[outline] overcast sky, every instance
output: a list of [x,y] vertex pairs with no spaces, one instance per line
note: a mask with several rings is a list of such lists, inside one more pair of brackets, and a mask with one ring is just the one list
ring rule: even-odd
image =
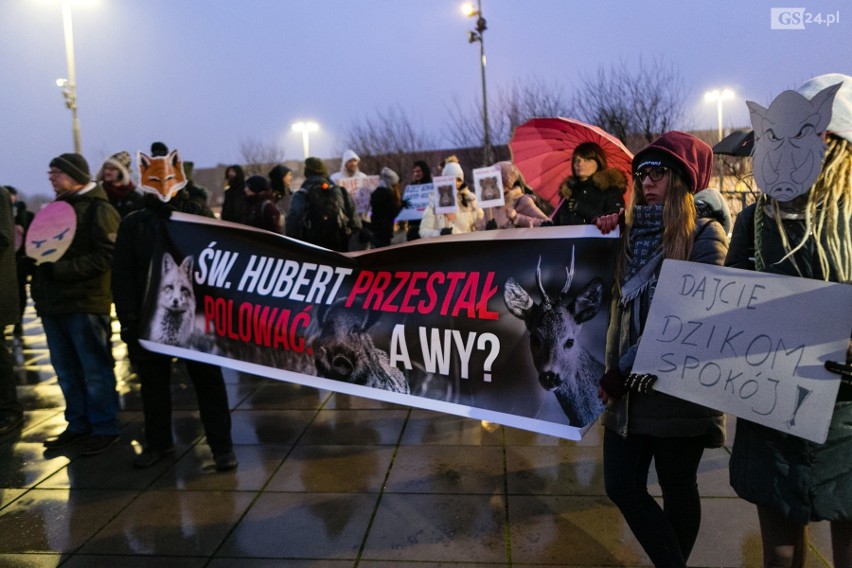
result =
[[[478,45],[466,42],[475,20],[463,17],[457,0],[71,0],[83,153],[94,171],[112,152],[127,150],[134,154],[160,139],[202,168],[240,161],[239,142],[249,139],[281,143],[288,159],[302,159],[301,136],[289,130],[293,121],[307,119],[319,122],[321,130],[310,137],[311,154],[332,158],[341,151],[341,139],[353,122],[398,105],[414,122],[440,139],[455,100],[465,107],[478,103],[481,91]],[[520,80],[557,81],[568,89],[603,66],[662,57],[677,69],[689,90],[684,105],[690,122],[683,127],[716,128],[715,105],[703,101],[705,90],[723,87],[734,89],[737,99],[725,103],[724,126],[747,126],[746,98],[766,105],[780,92],[826,72],[852,73],[852,4],[845,0],[790,2],[758,0],[581,0],[481,0],[489,28],[485,33],[489,95]],[[61,8],[58,0],[0,0],[0,183],[13,185],[26,194],[51,193],[46,174],[50,158],[73,149],[71,116],[54,81],[67,75]],[[807,24],[804,30],[771,30],[771,7],[804,5],[814,21],[822,13],[823,24]],[[840,16],[838,22],[826,27],[827,15]]]

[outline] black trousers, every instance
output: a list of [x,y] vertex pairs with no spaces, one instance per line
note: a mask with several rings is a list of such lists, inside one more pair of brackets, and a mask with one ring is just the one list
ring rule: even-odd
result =
[[[145,427],[146,448],[160,450],[173,446],[171,382],[171,358],[145,351],[143,356],[134,358],[137,372],[140,375]],[[225,385],[220,367],[188,360],[182,360],[193,383],[197,398],[200,416],[209,445],[214,455],[219,455],[232,451],[231,418]]]
[[[604,480],[607,494],[620,510],[631,530],[656,567],[684,567],[697,537],[701,519],[701,509],[697,483],[697,469],[704,450],[704,439],[700,437],[677,437],[667,438],[630,434],[626,439],[605,427],[604,442]],[[648,473],[653,458],[663,496],[662,508],[648,492]]]

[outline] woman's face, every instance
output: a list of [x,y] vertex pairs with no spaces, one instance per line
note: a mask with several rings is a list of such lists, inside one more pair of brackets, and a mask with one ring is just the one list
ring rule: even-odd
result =
[[648,205],[653,205],[659,203],[663,203],[669,188],[671,180],[671,169],[664,167],[646,167],[641,170],[638,175],[636,181],[641,183],[645,200]]
[[412,181],[416,184],[423,180],[424,176],[424,172],[419,166],[415,166],[412,170]]
[[582,181],[587,179],[597,172],[598,168],[597,162],[593,159],[583,157],[578,155],[573,157],[572,165],[574,176]]
[[283,179],[283,183],[285,187],[290,187],[291,183],[292,183],[293,177],[292,171],[288,171],[284,176],[282,179]]
[[235,176],[236,178],[236,171],[232,168],[228,168],[225,175],[227,180],[232,180]]

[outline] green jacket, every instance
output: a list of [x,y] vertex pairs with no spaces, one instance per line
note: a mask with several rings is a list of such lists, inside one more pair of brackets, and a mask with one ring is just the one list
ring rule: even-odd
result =
[[103,187],[99,183],[95,188],[81,195],[77,193],[56,198],[68,202],[75,210],[77,221],[77,228],[69,249],[50,269],[40,266],[36,268],[31,285],[31,292],[38,316],[45,316],[76,313],[110,314],[112,299],[110,288],[111,266],[114,245],[120,220],[119,212],[109,203]]

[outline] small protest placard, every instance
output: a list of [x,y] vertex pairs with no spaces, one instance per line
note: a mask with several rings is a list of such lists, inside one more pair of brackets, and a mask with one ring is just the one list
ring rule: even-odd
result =
[[380,182],[380,176],[376,175],[350,178],[340,178],[334,182],[349,191],[356,205],[357,212],[364,215],[370,211],[370,196]]
[[409,207],[402,209],[396,219],[398,221],[404,221],[421,220],[424,212],[429,202],[429,197],[434,190],[433,184],[430,183],[426,184],[413,184],[406,187],[402,198],[408,201]]
[[475,192],[479,206],[484,208],[489,207],[497,207],[505,205],[505,199],[501,173],[499,166],[491,166],[482,168],[474,169],[473,173]]
[[456,178],[451,176],[440,176],[433,178],[435,212],[438,214],[445,214],[456,213]]
[[70,246],[75,236],[77,225],[76,213],[71,205],[66,201],[54,201],[39,210],[28,229],[25,241],[25,250],[28,257],[32,258],[39,264],[46,262],[55,262],[61,259]]
[[825,361],[844,361],[852,327],[852,286],[808,279],[748,271],[689,262],[666,260],[663,265],[633,369],[637,372],[658,375],[656,390],[820,443],[825,442],[841,377],[824,368]]

